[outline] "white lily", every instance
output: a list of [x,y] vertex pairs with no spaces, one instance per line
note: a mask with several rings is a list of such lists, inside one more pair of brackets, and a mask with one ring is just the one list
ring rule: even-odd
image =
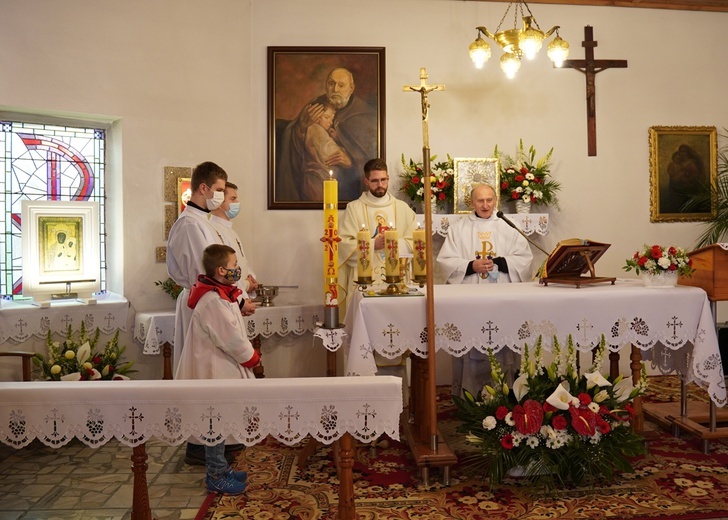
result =
[[60,380],[63,381],[80,381],[81,377],[81,375],[78,371],[73,373],[69,374],[62,376],[61,376]]
[[614,393],[615,397],[619,403],[628,400],[634,388],[634,386],[630,378],[624,378],[615,385],[614,389]]
[[515,397],[518,402],[521,402],[522,398],[527,394],[529,390],[528,379],[528,373],[523,373],[513,382],[513,390]]
[[574,399],[579,400],[573,396],[560,383],[555,390],[546,400],[550,405],[557,409],[563,410],[567,410],[569,407],[569,405]]
[[102,375],[101,374],[96,368],[92,369],[92,375],[90,375],[88,379],[91,380],[96,380],[101,379]]
[[586,382],[587,389],[591,389],[595,386],[599,386],[600,388],[606,386],[611,386],[611,384],[599,371],[585,374]]
[[605,390],[600,390],[594,397],[594,402],[599,403],[600,403],[607,399],[609,396],[608,392]]
[[77,351],[77,358],[79,363],[82,364],[90,357],[91,351],[89,343],[85,342]]

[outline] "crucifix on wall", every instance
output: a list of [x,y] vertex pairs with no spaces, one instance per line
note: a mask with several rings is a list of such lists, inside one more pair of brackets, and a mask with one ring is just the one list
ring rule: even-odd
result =
[[593,28],[590,26],[585,26],[585,38],[581,45],[585,48],[585,59],[581,60],[571,59],[564,60],[563,68],[573,68],[585,74],[586,82],[587,120],[588,156],[597,156],[596,139],[596,105],[595,78],[597,73],[609,68],[628,68],[627,60],[596,60],[594,57],[594,49],[598,44],[593,38]]

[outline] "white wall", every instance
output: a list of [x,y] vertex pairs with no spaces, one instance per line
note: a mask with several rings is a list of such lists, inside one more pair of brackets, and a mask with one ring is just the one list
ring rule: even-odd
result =
[[[167,275],[164,264],[155,263],[154,248],[163,244],[163,166],[192,166],[206,159],[220,163],[239,186],[243,209],[234,224],[263,283],[294,285],[312,302],[321,297],[320,211],[267,211],[267,113],[266,46],[381,46],[386,48],[386,150],[391,173],[397,175],[400,153],[417,158],[422,146],[418,95],[402,92],[402,85],[417,83],[420,66],[428,69],[431,83],[446,83],[446,91],[431,94],[430,139],[432,153],[467,157],[490,156],[496,143],[503,151],[514,151],[520,137],[543,153],[554,146],[554,175],[563,185],[560,212],[551,211],[551,233],[538,241],[548,251],[562,238],[583,237],[613,244],[598,264],[598,274],[620,276],[624,259],[645,242],[692,246],[703,227],[696,223],[649,223],[649,127],[657,125],[726,125],[728,99],[723,95],[728,73],[721,60],[728,14],[624,8],[533,5],[532,9],[543,29],[559,23],[562,37],[571,43],[572,58],[583,58],[584,25],[594,25],[597,59],[627,59],[629,68],[602,71],[596,79],[598,156],[586,156],[585,76],[574,70],[553,70],[544,55],[523,65],[514,81],[507,80],[498,67],[499,50],[482,71],[474,69],[466,52],[479,24],[494,30],[507,4],[445,0],[241,0],[97,2],[93,0],[0,0],[0,110],[48,112],[114,121],[110,186],[121,191],[109,195],[121,204],[109,206],[118,235],[109,264],[123,274],[112,279],[112,290],[126,294],[135,310],[171,308],[171,300],[153,284]],[[270,359],[277,375],[297,374],[295,350],[282,349]],[[700,37],[680,37],[697,29]]]

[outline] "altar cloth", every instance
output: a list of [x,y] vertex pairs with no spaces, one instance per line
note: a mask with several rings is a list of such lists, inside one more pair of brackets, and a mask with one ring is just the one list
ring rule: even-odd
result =
[[[716,333],[707,295],[702,289],[684,286],[656,289],[645,288],[637,279],[619,279],[614,286],[607,284],[578,288],[564,285],[529,283],[478,285],[434,285],[435,325],[435,348],[459,357],[473,348],[485,353],[490,347],[496,352],[506,347],[520,353],[526,343],[532,348],[540,334],[545,350],[551,350],[554,335],[564,345],[570,334],[578,351],[589,351],[599,344],[602,334],[610,351],[616,352],[631,344],[646,353],[659,349],[659,368],[666,373],[687,362],[688,367],[684,374],[687,382],[694,381],[707,390],[718,407],[726,404],[726,391]],[[426,298],[364,298],[356,293],[345,316],[349,341],[346,375],[374,375],[377,370],[373,354],[374,350],[387,358],[394,358],[408,351],[420,357],[427,357]]]

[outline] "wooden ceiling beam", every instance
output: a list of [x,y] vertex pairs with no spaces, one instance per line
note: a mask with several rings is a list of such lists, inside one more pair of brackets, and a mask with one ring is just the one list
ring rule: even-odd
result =
[[[528,0],[527,3],[532,4],[552,4],[586,6],[602,6],[646,8],[720,12],[728,12],[728,0]],[[469,0],[471,1],[492,2],[505,3],[503,0]]]

